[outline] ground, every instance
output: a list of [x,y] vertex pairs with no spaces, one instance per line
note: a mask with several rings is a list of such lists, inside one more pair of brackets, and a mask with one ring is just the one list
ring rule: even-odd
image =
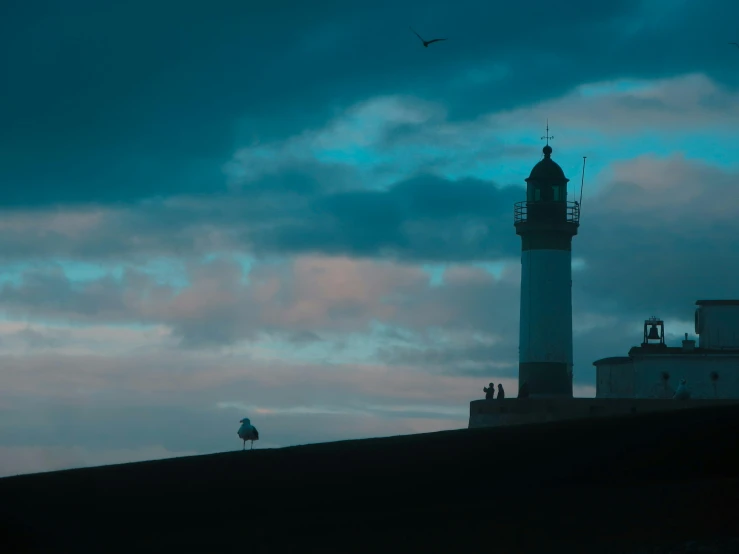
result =
[[739,537],[739,407],[733,406],[493,429],[478,429],[302,446],[276,450],[255,450],[32,475],[0,479],[0,539],[8,542],[7,552],[244,552],[379,552],[390,548],[405,552],[449,552],[483,548],[503,552],[617,552],[625,554],[668,552],[734,552],[731,539]]

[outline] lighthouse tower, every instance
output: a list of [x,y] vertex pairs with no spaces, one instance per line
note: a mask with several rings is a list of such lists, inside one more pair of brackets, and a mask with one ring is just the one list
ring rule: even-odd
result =
[[527,179],[527,199],[514,205],[514,222],[516,233],[522,238],[519,356],[519,387],[526,381],[530,397],[573,397],[572,368],[573,364],[571,243],[579,227],[579,203],[567,201],[567,180],[561,167],[551,159],[552,149],[548,143],[550,139],[547,127],[547,142],[543,149],[544,158],[535,165]]

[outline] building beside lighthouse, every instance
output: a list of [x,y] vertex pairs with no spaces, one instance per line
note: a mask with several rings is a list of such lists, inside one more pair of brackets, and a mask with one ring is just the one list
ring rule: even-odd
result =
[[521,238],[521,282],[519,346],[519,389],[525,381],[532,398],[541,397],[571,398],[573,394],[572,277],[572,239],[577,234],[579,225],[579,203],[568,201],[567,188],[568,180],[559,165],[551,159],[552,149],[548,144],[543,147],[544,158],[535,165],[526,181],[526,200],[516,203],[514,209],[514,223],[516,232]]
[[695,312],[695,332],[699,339],[698,344],[685,333],[680,345],[668,346],[665,337],[665,322],[659,318],[652,317],[644,321],[642,341],[640,345],[632,347],[626,356],[603,358],[592,363],[596,369],[596,398],[611,399],[633,398],[637,399],[672,398],[680,381],[684,378],[692,397],[698,399],[739,399],[739,300],[697,300]]

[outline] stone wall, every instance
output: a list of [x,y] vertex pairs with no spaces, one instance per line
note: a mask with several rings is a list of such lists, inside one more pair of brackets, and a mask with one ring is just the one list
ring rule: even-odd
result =
[[737,404],[739,400],[694,399],[681,401],[670,399],[623,399],[617,398],[609,399],[587,398],[535,398],[519,399],[514,398],[501,400],[474,400],[470,404],[469,428],[491,427],[585,418],[633,414],[705,406],[715,406]]

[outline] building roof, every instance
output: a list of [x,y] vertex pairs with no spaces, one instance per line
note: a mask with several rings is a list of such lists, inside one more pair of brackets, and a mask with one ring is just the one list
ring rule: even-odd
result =
[[729,300],[700,300],[696,301],[696,305],[716,306],[723,305],[739,305],[739,300],[733,300],[727,299]]
[[551,146],[547,145],[543,148],[544,158],[535,165],[531,172],[529,177],[525,181],[533,181],[544,184],[561,184],[570,181],[566,177],[561,167],[551,159],[551,154],[552,150]]
[[636,355],[638,356],[665,355],[686,355],[690,356],[695,355],[728,355],[739,356],[739,349],[712,349],[697,347],[697,346],[690,350],[685,350],[681,347],[666,347],[657,348],[649,346],[648,347],[636,346],[629,350],[629,357]]
[[619,365],[632,363],[635,357],[664,356],[706,356],[739,357],[739,349],[711,349],[696,347],[690,350],[685,350],[681,347],[675,347],[663,346],[659,347],[650,345],[649,347],[636,346],[630,349],[627,357],[609,357],[600,359],[593,362],[593,366],[608,365]]
[[594,366],[605,365],[616,365],[632,363],[632,358],[628,357],[608,357],[604,358],[594,361],[593,364]]

